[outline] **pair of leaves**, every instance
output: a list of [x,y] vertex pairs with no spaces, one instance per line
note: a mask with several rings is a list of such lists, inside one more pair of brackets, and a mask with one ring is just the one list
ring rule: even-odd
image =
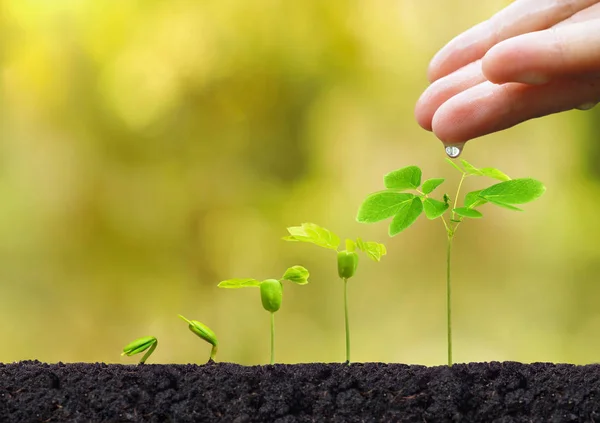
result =
[[[287,280],[295,283],[299,285],[304,285],[308,283],[309,273],[307,269],[302,266],[297,265],[287,269],[280,281]],[[255,279],[247,278],[236,278],[222,281],[218,285],[218,287],[235,289],[249,287],[259,287],[262,282]]]
[[[396,191],[408,189],[418,189],[421,181],[421,170],[415,166],[409,166],[387,174],[384,178],[384,184],[388,190],[370,194],[360,207],[357,217],[358,221],[364,223],[375,223],[389,218],[393,218],[389,228],[389,235],[393,236],[403,231],[413,224],[423,211],[430,220],[434,219],[443,215],[449,207],[446,195],[444,201],[435,200],[427,196],[445,180],[441,178],[430,179],[424,182],[421,192],[425,195],[418,195]],[[484,215],[475,208],[488,202],[512,210],[521,210],[513,205],[532,201],[542,195],[546,188],[536,179],[526,178],[513,180],[496,168],[476,168],[462,159],[463,169],[453,162],[449,161],[454,167],[464,174],[476,176],[487,176],[503,181],[485,189],[471,192],[465,196],[464,206],[452,210],[461,217],[474,218],[480,218]]]
[[[340,238],[335,234],[327,229],[313,223],[304,223],[300,226],[286,228],[290,235],[282,238],[287,241],[296,241],[310,243],[329,249],[338,250],[340,242]],[[384,256],[387,252],[384,245],[376,242],[366,242],[358,238],[356,242],[349,239],[346,240],[346,247],[348,251],[353,251],[357,248],[366,253],[368,257],[375,261],[380,261],[382,256]]]

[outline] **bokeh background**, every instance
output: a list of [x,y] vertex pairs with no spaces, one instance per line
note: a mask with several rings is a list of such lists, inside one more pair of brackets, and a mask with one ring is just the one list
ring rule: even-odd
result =
[[[283,306],[277,315],[277,362],[343,361],[344,353],[342,286],[336,275],[335,253],[311,245],[284,243],[285,228],[310,220],[346,237],[385,242],[390,253],[379,264],[363,259],[349,291],[354,360],[438,364],[445,362],[445,235],[442,223],[422,218],[406,232],[390,240],[386,224],[360,225],[354,221],[358,206],[367,194],[382,188],[382,174],[413,163],[423,168],[425,177],[447,177],[443,190],[454,193],[458,174],[446,162],[441,142],[418,126],[413,117],[414,103],[427,84],[425,72],[429,59],[447,40],[507,5],[508,1],[418,0],[283,1],[273,0],[170,1],[4,0],[0,18],[0,362],[23,360],[135,363],[137,358],[120,358],[121,347],[138,336],[155,335],[160,345],[149,362],[175,363],[204,362],[210,350],[176,316],[180,313],[209,325],[220,336],[219,360],[255,365],[269,362],[269,315],[261,308],[258,290],[220,290],[217,282],[231,277],[278,278],[289,265],[302,264],[313,273],[309,286],[286,286]],[[454,355],[457,362],[503,360],[590,363],[600,358],[600,221],[598,217],[600,190],[600,113],[575,111],[542,119],[468,143],[463,157],[478,166],[496,166],[514,177],[533,176],[545,182],[548,193],[520,213],[484,206],[485,218],[461,226],[454,246]],[[476,189],[485,181],[472,178],[465,188]]]

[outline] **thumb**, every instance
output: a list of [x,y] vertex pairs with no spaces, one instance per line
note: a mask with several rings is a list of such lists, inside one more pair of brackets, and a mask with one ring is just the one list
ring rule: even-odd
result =
[[600,18],[587,21],[575,23],[526,34],[515,37],[502,42],[491,48],[482,60],[482,72],[489,81],[496,83],[518,82],[534,85],[542,85],[554,79],[579,75],[600,75]]

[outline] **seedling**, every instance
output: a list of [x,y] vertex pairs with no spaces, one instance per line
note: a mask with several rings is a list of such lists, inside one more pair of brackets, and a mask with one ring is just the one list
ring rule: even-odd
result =
[[[544,193],[546,187],[540,182],[532,178],[512,179],[498,169],[488,167],[479,169],[462,159],[462,167],[447,158],[450,164],[462,174],[452,206],[448,195],[444,194],[442,201],[431,198],[430,194],[444,182],[443,178],[428,179],[421,184],[422,170],[416,166],[409,166],[392,172],[384,176],[384,183],[386,190],[370,194],[359,208],[357,221],[364,223],[375,223],[393,217],[389,230],[389,235],[394,236],[411,226],[424,211],[429,220],[440,218],[446,230],[447,236],[447,269],[446,276],[448,365],[452,365],[451,282],[451,257],[452,241],[458,228],[464,219],[482,218],[483,214],[477,208],[487,203],[515,211],[523,211],[513,205],[526,203],[535,200]],[[487,188],[470,192],[465,195],[462,206],[457,206],[461,188],[465,179],[472,176],[485,176],[502,181]],[[443,216],[451,207],[451,216],[447,219]],[[402,192],[410,189],[415,190],[417,194]]]
[[271,319],[270,325],[271,335],[271,342],[270,347],[271,351],[270,358],[270,364],[275,364],[275,323],[274,319],[275,313],[280,309],[282,301],[282,292],[283,288],[282,281],[287,280],[295,283],[299,285],[304,285],[308,283],[309,273],[307,269],[301,266],[294,266],[287,269],[282,278],[278,280],[274,279],[268,279],[263,281],[259,281],[255,279],[231,279],[219,282],[218,286],[222,288],[231,288],[260,287],[261,301],[264,309],[270,313]]
[[135,340],[130,343],[123,348],[122,356],[131,356],[142,352],[148,350],[138,363],[143,365],[145,362],[154,351],[156,348],[158,343],[157,338],[151,336],[147,336]]
[[189,320],[181,315],[177,315],[187,323],[190,330],[192,332],[205,341],[212,345],[210,356],[208,362],[213,363],[218,349],[218,341],[216,336],[214,332],[208,327],[202,323],[198,321],[194,320]]
[[304,223],[300,226],[287,228],[290,235],[282,239],[289,241],[295,241],[311,243],[337,252],[338,275],[344,281],[344,305],[345,319],[346,341],[346,363],[350,363],[350,334],[348,312],[347,287],[347,281],[355,274],[358,263],[358,256],[356,252],[356,248],[364,252],[373,260],[379,262],[382,256],[386,254],[386,249],[384,245],[376,242],[364,242],[358,237],[356,241],[349,239],[345,239],[346,250],[338,251],[340,243],[340,238],[332,232],[313,223]]

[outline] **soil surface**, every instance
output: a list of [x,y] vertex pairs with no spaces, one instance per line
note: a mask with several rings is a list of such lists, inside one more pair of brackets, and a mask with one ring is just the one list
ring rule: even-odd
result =
[[353,364],[315,364],[256,366],[251,367],[228,363],[197,365],[115,365],[76,363],[72,364],[45,364],[34,360],[10,364],[0,364],[0,422],[231,422],[235,423],[252,422],[468,422],[502,423],[523,422],[600,422],[600,365],[579,366],[562,364],[476,363],[431,367],[375,363]]

